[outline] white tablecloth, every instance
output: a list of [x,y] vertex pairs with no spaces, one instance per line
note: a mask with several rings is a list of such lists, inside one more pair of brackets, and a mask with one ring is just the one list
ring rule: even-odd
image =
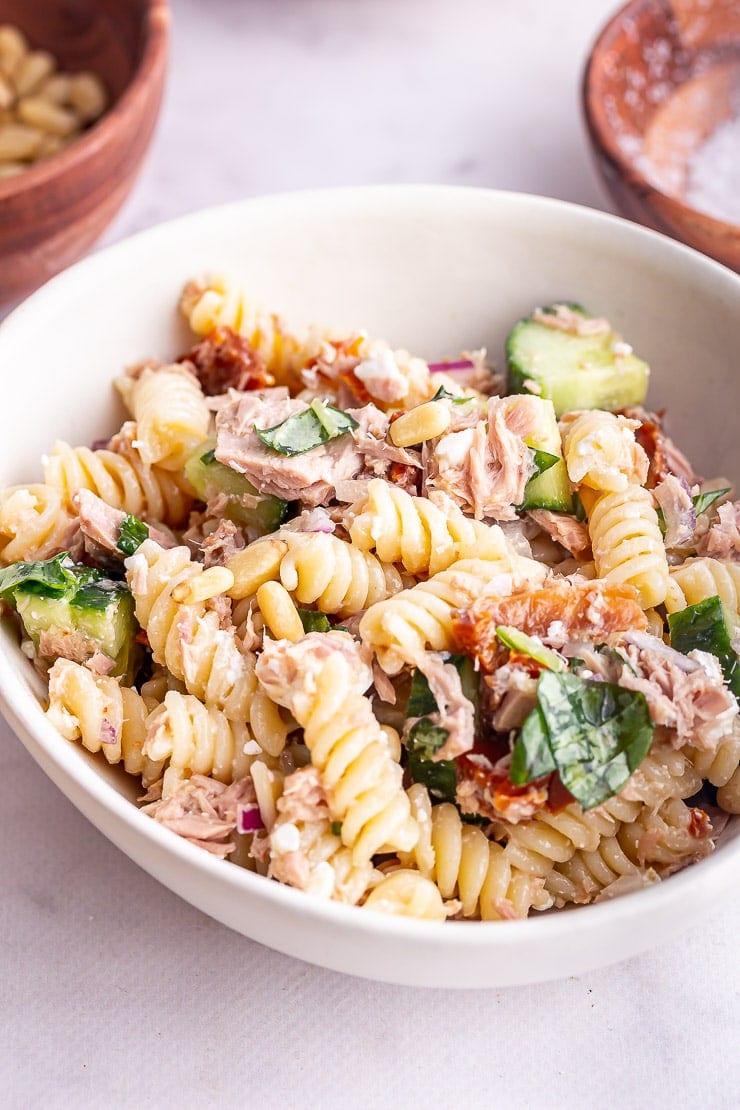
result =
[[[7,769],[0,786],[3,819],[0,987],[0,1104],[15,1107],[448,1107],[736,1107],[740,1088],[738,1019],[740,898],[736,895],[707,926],[641,958],[577,979],[506,991],[450,992],[414,990],[359,981],[298,963],[239,937],[186,905],[135,867],[80,816],[38,769],[5,725],[0,725],[0,749]],[[613,4],[607,0],[174,0],[174,42],[169,90],[155,145],[135,193],[105,238],[109,242],[181,212],[255,193],[322,185],[402,181],[429,181],[495,186],[548,194],[600,207],[605,201],[591,169],[578,104],[581,69],[588,46]]]

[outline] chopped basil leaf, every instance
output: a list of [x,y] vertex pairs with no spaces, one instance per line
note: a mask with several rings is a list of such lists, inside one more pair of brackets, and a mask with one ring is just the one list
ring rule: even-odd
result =
[[433,401],[445,399],[449,400],[455,404],[464,404],[477,399],[475,397],[467,396],[461,396],[453,393],[448,390],[442,385],[440,385],[437,391],[431,399]]
[[547,725],[541,709],[537,705],[525,719],[520,735],[514,747],[510,769],[510,781],[515,784],[524,784],[553,772],[556,767],[550,746]]
[[323,401],[315,400],[309,408],[288,418],[280,424],[264,430],[255,427],[255,432],[262,443],[279,454],[291,456],[303,453],[349,432],[358,426],[356,420],[348,414]]
[[207,466],[211,465],[216,462],[215,448],[211,448],[199,457],[200,461],[203,465]]
[[560,460],[559,456],[546,451],[529,447],[535,467],[535,471],[530,479],[530,481],[540,476],[557,464]]
[[705,512],[718,500],[722,497],[731,492],[731,486],[725,488],[711,491],[694,496],[693,501],[694,506],[697,516]]
[[305,633],[316,632],[327,632],[331,630],[331,626],[327,616],[323,613],[312,610],[297,609]]
[[563,659],[544,645],[540,640],[525,633],[514,627],[504,626],[497,626],[496,631],[497,638],[510,650],[529,657],[548,669],[556,671],[562,671],[567,669],[567,665]]
[[722,668],[726,682],[736,698],[740,701],[740,660],[732,645],[733,622],[719,596],[713,596],[676,613],[670,614],[668,620],[672,647],[686,655],[694,649],[710,653],[717,658]]
[[587,514],[585,508],[581,499],[577,492],[573,492],[574,514],[577,522],[582,523],[587,520]]
[[455,764],[454,760],[441,760],[435,761],[431,758],[444,744],[449,734],[447,730],[434,725],[426,717],[413,725],[404,741],[408,755],[410,772],[413,781],[424,784],[434,798],[454,802],[457,782]]
[[[437,703],[422,672],[417,669],[414,673],[406,709],[406,719],[420,718],[411,726],[403,741],[408,755],[408,765],[413,781],[423,783],[435,798],[454,802],[457,778],[454,760],[433,760],[433,756],[444,744],[449,734],[447,730],[435,724],[429,717],[438,711]],[[476,705],[477,697],[478,679],[471,660],[462,655],[450,655],[447,660],[459,671],[464,694]]]
[[128,592],[125,584],[107,579],[85,581],[70,599],[70,605],[80,609],[105,610],[123,594]]
[[149,526],[135,516],[127,514],[121,522],[116,545],[119,551],[128,556],[133,555],[138,548],[149,535]]
[[68,596],[76,591],[78,584],[68,552],[62,552],[53,558],[45,561],[18,562],[10,565],[0,571],[0,598],[14,605],[15,591],[20,591],[46,597],[59,597]]
[[337,836],[337,837],[341,836],[342,826],[342,821],[332,821],[330,826],[332,835]]
[[546,765],[545,739],[562,782],[585,810],[594,807],[620,791],[649,750],[653,734],[653,727],[644,695],[610,683],[587,681],[568,673],[558,674],[545,670],[538,681],[538,706],[527,719],[515,746],[514,761],[518,778],[512,773],[512,781],[522,784],[535,777],[532,772]]

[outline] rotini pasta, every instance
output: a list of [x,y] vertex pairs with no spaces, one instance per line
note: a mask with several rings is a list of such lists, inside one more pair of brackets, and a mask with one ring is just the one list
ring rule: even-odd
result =
[[209,775],[226,784],[246,776],[255,757],[246,750],[251,738],[248,727],[242,723],[230,720],[219,709],[207,707],[192,695],[170,691],[165,696],[163,704],[156,708],[148,717],[143,751],[152,761],[167,762],[163,784],[163,798],[167,798],[176,788],[178,782],[194,774]]
[[582,484],[590,489],[609,492],[620,492],[635,484],[643,485],[647,478],[649,461],[643,448],[636,442],[634,430],[636,422],[619,415],[598,410],[572,414],[572,420],[566,424],[564,434],[564,452],[569,479],[576,485]]
[[135,421],[139,456],[147,467],[156,464],[163,469],[171,471],[181,470],[194,451],[207,438],[210,422],[210,413],[203,393],[195,377],[183,367],[174,365],[154,368],[146,367],[136,375],[123,375],[115,383]]
[[719,596],[733,614],[740,616],[740,563],[704,557],[688,559],[679,566],[671,568],[668,588],[665,604],[668,612],[673,613],[714,596]]
[[589,530],[598,577],[614,584],[631,584],[637,589],[643,609],[652,608],[666,601],[669,582],[669,569],[657,515],[649,491],[634,485],[620,492],[606,493],[599,497],[589,517]]
[[122,686],[117,679],[94,674],[83,666],[69,660],[59,658],[49,672],[49,702],[47,718],[67,740],[79,740],[86,749],[93,753],[102,751],[109,764],[122,763],[127,773],[141,776],[146,787],[160,777],[166,761],[163,757],[150,757],[144,750],[147,734],[149,707],[144,699],[135,690]]
[[210,707],[221,709],[230,720],[248,721],[250,703],[256,688],[253,656],[240,652],[233,630],[221,627],[218,612],[207,609],[207,602],[185,603],[176,601],[173,596],[180,585],[204,574],[203,564],[194,562],[187,548],[179,547],[165,550],[152,540],[146,540],[127,562],[127,578],[135,603],[137,619],[146,631],[154,660],[168,669],[188,690]]
[[36,485],[12,487],[0,492],[0,560],[7,565],[22,560],[46,559],[64,550],[70,546],[76,530],[76,521],[63,503],[60,492],[49,485]]
[[58,440],[44,464],[45,481],[62,495],[63,504],[70,509],[75,492],[80,489],[90,490],[112,507],[146,520],[177,526],[185,523],[192,501],[183,479],[159,468],[146,466],[134,446],[124,453],[105,449],[93,450],[86,447],[73,447]]
[[384,564],[399,563],[413,575],[427,574],[432,577],[460,559],[473,558],[499,559],[505,557],[510,550],[501,529],[465,516],[458,506],[448,499],[444,502],[444,509],[428,498],[412,496],[404,490],[379,479],[369,482],[367,499],[357,506],[350,528],[351,544],[363,551],[375,551]]
[[541,583],[546,575],[546,569],[535,561],[509,554],[505,559],[462,559],[427,581],[402,591],[386,601],[380,601],[367,610],[360,623],[360,635],[363,643],[377,654],[380,664],[388,674],[397,674],[405,664],[413,665],[425,650],[450,651],[454,646],[451,616],[453,610],[468,604],[481,592],[508,593],[515,582]]

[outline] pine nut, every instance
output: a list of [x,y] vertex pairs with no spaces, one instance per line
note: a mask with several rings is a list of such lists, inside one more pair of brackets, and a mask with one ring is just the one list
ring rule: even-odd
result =
[[24,35],[16,26],[8,24],[0,25],[0,69],[6,76],[10,76],[22,57],[28,53],[29,47]]
[[104,112],[108,100],[105,88],[99,78],[94,73],[82,73],[70,77],[69,102],[78,113],[83,122],[91,122],[99,117]]
[[256,595],[257,602],[267,627],[275,639],[285,639],[296,642],[304,636],[304,631],[302,623],[294,602],[287,590],[279,582],[269,581],[260,586]]
[[172,591],[172,599],[178,603],[191,604],[198,604],[224,593],[232,587],[234,582],[233,574],[227,568],[220,566],[214,566],[205,570],[200,574],[177,584]]
[[277,580],[279,574],[280,564],[288,549],[287,543],[279,540],[259,540],[238,552],[229,560],[227,565],[234,575],[234,584],[229,593],[232,598],[237,599],[252,596],[265,582]]
[[14,85],[19,96],[25,96],[35,91],[36,87],[40,85],[44,79],[54,72],[56,63],[52,55],[46,51],[39,50],[29,52],[20,61],[13,72],[12,79]]
[[44,136],[42,131],[37,128],[23,124],[10,123],[0,127],[0,161],[15,161],[31,159],[35,157],[41,145]]
[[438,401],[429,401],[405,413],[391,424],[389,434],[392,441],[397,447],[407,447],[419,444],[443,434],[450,425],[450,415],[446,406]]
[[40,96],[22,98],[18,105],[18,115],[23,122],[36,127],[52,135],[63,137],[71,135],[79,126],[78,117],[72,112],[52,103]]

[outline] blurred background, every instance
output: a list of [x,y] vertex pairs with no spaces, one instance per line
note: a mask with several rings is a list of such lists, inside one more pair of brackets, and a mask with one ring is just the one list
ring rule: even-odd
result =
[[175,0],[171,0],[173,21],[170,66],[165,102],[154,144],[134,194],[106,238],[107,242],[146,225],[203,206],[270,191],[319,186],[384,182],[439,182],[538,192],[603,208],[607,204],[591,165],[579,101],[583,67],[594,36],[617,6],[613,0],[570,0],[559,4],[532,0]]

